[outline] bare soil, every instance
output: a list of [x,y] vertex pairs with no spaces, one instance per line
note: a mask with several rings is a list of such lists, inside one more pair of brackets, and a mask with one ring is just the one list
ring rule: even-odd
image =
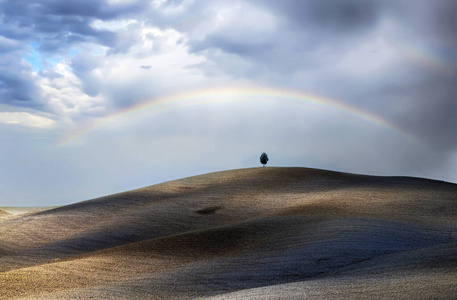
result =
[[0,207],[0,299],[84,299],[88,298],[145,299],[276,299],[451,299],[457,292],[457,184],[416,178],[367,176],[304,168],[278,168],[268,167],[227,171],[186,178],[65,206],[14,214]]

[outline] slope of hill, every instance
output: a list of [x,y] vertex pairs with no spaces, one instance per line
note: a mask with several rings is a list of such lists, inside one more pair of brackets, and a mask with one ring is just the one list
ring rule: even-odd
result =
[[457,185],[443,182],[416,178],[367,176],[302,168],[275,168],[269,167],[227,171],[191,177],[4,220],[0,224],[0,298],[51,298],[55,299],[82,298],[167,298],[262,299],[281,295],[288,298],[308,296],[321,299],[374,298],[446,298],[457,293],[454,279],[457,275]]

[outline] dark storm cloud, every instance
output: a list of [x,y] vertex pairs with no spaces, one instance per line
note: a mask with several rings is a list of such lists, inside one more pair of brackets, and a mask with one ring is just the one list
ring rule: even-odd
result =
[[[238,77],[242,76],[238,67],[229,68],[224,62],[222,53],[237,56],[252,67],[245,67],[245,76],[252,77],[252,69],[263,70],[256,73],[264,77],[267,70],[274,82],[277,78],[274,73],[288,73],[290,80],[295,72],[307,72],[321,79],[312,86],[324,93],[337,97],[374,113],[380,114],[438,151],[448,151],[457,149],[457,94],[456,90],[457,4],[451,0],[409,2],[405,1],[351,0],[344,1],[314,0],[306,1],[296,0],[272,1],[250,1],[257,6],[268,11],[279,20],[275,30],[264,44],[257,44],[243,37],[243,32],[239,31],[240,36],[236,39],[225,29],[215,30],[202,39],[190,41],[191,50],[207,56],[209,63],[198,65],[211,71],[218,63],[221,69]],[[371,53],[361,51],[360,60],[343,68],[338,67],[354,50],[379,40],[390,47],[390,61],[362,77],[353,75],[356,69],[367,69],[379,59],[374,53],[378,50],[374,45]],[[391,32],[383,33],[387,25],[392,27]],[[249,34],[248,27],[245,34]],[[306,88],[307,82],[302,87]]]
[[[272,15],[277,22],[268,32],[253,29],[249,22],[240,25],[237,18],[228,26],[217,26],[205,36],[197,36],[188,40],[190,51],[206,56],[212,64],[206,64],[209,68],[223,60],[220,53],[236,55],[257,67],[269,69],[273,72],[287,73],[318,68],[328,67],[342,59],[346,53],[376,38],[393,40],[408,43],[424,43],[437,47],[432,50],[455,60],[456,3],[451,0],[444,0],[433,2],[420,1],[413,4],[409,1],[391,1],[369,0],[365,1],[349,0],[344,1],[318,0],[301,1],[303,0],[267,1],[254,0],[250,1],[238,1],[233,6],[240,4],[246,6],[240,11],[249,10],[249,5]],[[219,10],[193,4],[188,9],[172,15],[156,13],[152,16],[158,26],[173,27],[192,36],[193,26],[185,27],[179,20],[190,14],[203,17],[216,14]],[[381,36],[379,29],[391,22],[398,30],[390,36]],[[248,12],[242,21],[250,18],[260,23],[265,21]],[[222,2],[214,2],[220,6],[225,9]],[[230,68],[224,70],[230,73]],[[239,76],[238,69],[235,74]]]
[[22,1],[7,0],[0,3],[0,8],[3,13],[3,18],[5,23],[12,23],[20,26],[29,27],[30,25],[40,23],[39,16],[55,17],[57,19],[63,20],[67,17],[77,16],[81,18],[93,19],[110,20],[120,17],[132,15],[138,13],[148,5],[145,1],[139,1],[127,4],[109,4],[104,0],[82,0],[78,1],[50,0],[45,2],[41,1],[28,0]]
[[392,6],[396,9],[390,9],[390,12],[397,21],[403,23],[404,27],[401,34],[414,33],[419,38],[425,39],[429,42],[433,42],[436,46],[445,47],[455,47],[457,43],[455,35],[457,24],[457,2],[453,0],[438,0],[436,1],[421,1],[417,3],[419,5],[409,5],[410,1],[401,1],[396,5]]
[[82,16],[106,20],[113,19],[120,16],[124,16],[133,13],[137,13],[146,5],[140,1],[133,4],[125,4],[121,3],[115,4],[109,4],[104,0],[88,0],[72,1],[52,0],[46,2],[46,5],[42,6],[42,12],[46,14],[63,16],[68,15],[73,15]]
[[[143,1],[127,4],[109,4],[103,0],[71,1],[60,0],[42,1],[7,1],[0,1],[0,51],[2,56],[0,67],[0,92],[1,102],[13,105],[25,105],[34,107],[38,105],[39,97],[35,83],[30,73],[31,69],[27,64],[23,62],[23,58],[30,50],[31,43],[35,43],[41,55],[58,55],[63,51],[67,51],[72,47],[77,47],[81,43],[89,42],[110,47],[116,46],[118,38],[115,32],[109,30],[93,28],[92,23],[96,20],[113,20],[120,17],[132,15],[142,10],[148,4]],[[96,94],[93,87],[85,87],[89,94]]]
[[376,24],[380,14],[381,8],[376,1],[366,0],[367,1],[349,0],[343,1],[321,0],[302,1],[298,0],[277,1],[269,0],[267,1],[257,1],[259,5],[266,5],[273,11],[283,15],[285,19],[290,21],[295,25],[316,30],[321,34],[327,31],[335,33],[342,33],[346,35],[351,32],[367,30]]
[[[265,41],[257,42],[253,35],[250,39],[242,39],[243,32],[239,31],[240,36],[237,40],[230,34],[230,29],[224,28],[213,32],[203,39],[191,41],[191,51],[200,52],[206,49],[212,49],[216,48],[228,53],[237,54],[241,56],[249,56],[251,60],[256,61],[261,64],[267,63],[271,67],[277,70],[284,69],[284,61],[277,60],[278,56],[292,56],[295,63],[287,64],[290,69],[295,70],[305,67],[309,64],[306,55],[310,53],[309,59],[314,60],[313,52],[323,47],[334,47],[334,51],[341,51],[361,38],[363,33],[374,29],[383,12],[383,7],[375,1],[357,1],[353,0],[345,1],[319,1],[315,0],[309,1],[292,0],[280,1],[250,1],[258,8],[273,15],[278,21],[275,32]],[[246,25],[245,34],[250,34],[250,28]],[[266,33],[258,32],[257,36]]]
[[35,101],[39,95],[38,90],[30,73],[31,69],[29,66],[22,61],[22,56],[21,45],[12,40],[3,38],[0,37],[0,103],[22,106],[30,106],[36,108],[41,107],[41,103]]
[[3,67],[0,73],[0,103],[5,103],[22,106],[30,106],[37,107],[41,104],[34,102],[37,90],[37,89],[30,77],[19,72],[13,70],[9,70]]
[[90,42],[95,42],[107,46],[113,46],[116,37],[115,33],[105,30],[96,29],[91,26],[92,22],[97,19],[104,20],[110,20],[123,15],[123,16],[131,14],[137,11],[142,7],[138,4],[130,5],[109,5],[104,1],[59,1],[55,0],[44,3],[40,1],[4,1],[0,3],[0,9],[3,13],[3,23],[7,25],[0,28],[0,34],[6,37],[21,40],[31,40],[40,43],[40,51],[55,51],[61,48],[65,48],[72,44],[85,41]]
[[250,57],[257,56],[263,52],[269,50],[273,48],[273,42],[253,42],[239,41],[232,39],[216,34],[207,36],[203,41],[201,41],[191,44],[191,51],[197,53],[212,48],[216,49],[220,49],[227,53],[234,54],[244,57]]
[[397,115],[397,122],[404,128],[416,136],[426,141],[433,148],[445,152],[449,152],[457,149],[457,98],[456,77],[437,76],[436,73],[434,77],[430,75],[418,81],[413,90],[403,94],[402,97],[408,94],[408,98],[399,99],[395,100],[402,104],[402,113]]
[[11,52],[17,50],[21,48],[21,45],[14,40],[10,39],[0,36],[0,53],[6,53]]

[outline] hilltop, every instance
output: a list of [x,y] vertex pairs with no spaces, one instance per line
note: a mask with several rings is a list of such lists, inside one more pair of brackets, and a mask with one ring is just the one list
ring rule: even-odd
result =
[[269,167],[226,171],[196,176],[28,214],[20,215],[0,221],[0,298],[49,298],[58,299],[77,298],[199,298],[230,299],[307,296],[320,299],[345,299],[362,295],[369,298],[446,298],[457,293],[455,278],[457,274],[457,185],[439,181],[407,177],[378,177],[304,168],[278,168]]

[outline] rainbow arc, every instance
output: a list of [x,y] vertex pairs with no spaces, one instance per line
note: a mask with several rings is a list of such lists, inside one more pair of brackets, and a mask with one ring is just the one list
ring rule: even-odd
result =
[[58,144],[63,145],[69,144],[73,141],[80,139],[97,129],[106,126],[124,118],[133,118],[141,115],[147,112],[151,112],[156,114],[179,107],[191,106],[225,102],[232,103],[243,101],[271,101],[283,103],[285,102],[299,105],[305,104],[338,110],[364,121],[395,132],[398,134],[410,137],[406,132],[383,118],[377,115],[353,106],[338,100],[314,94],[283,89],[264,87],[219,87],[190,91],[153,99],[133,105],[108,116],[100,118],[88,125],[77,130],[60,140]]

